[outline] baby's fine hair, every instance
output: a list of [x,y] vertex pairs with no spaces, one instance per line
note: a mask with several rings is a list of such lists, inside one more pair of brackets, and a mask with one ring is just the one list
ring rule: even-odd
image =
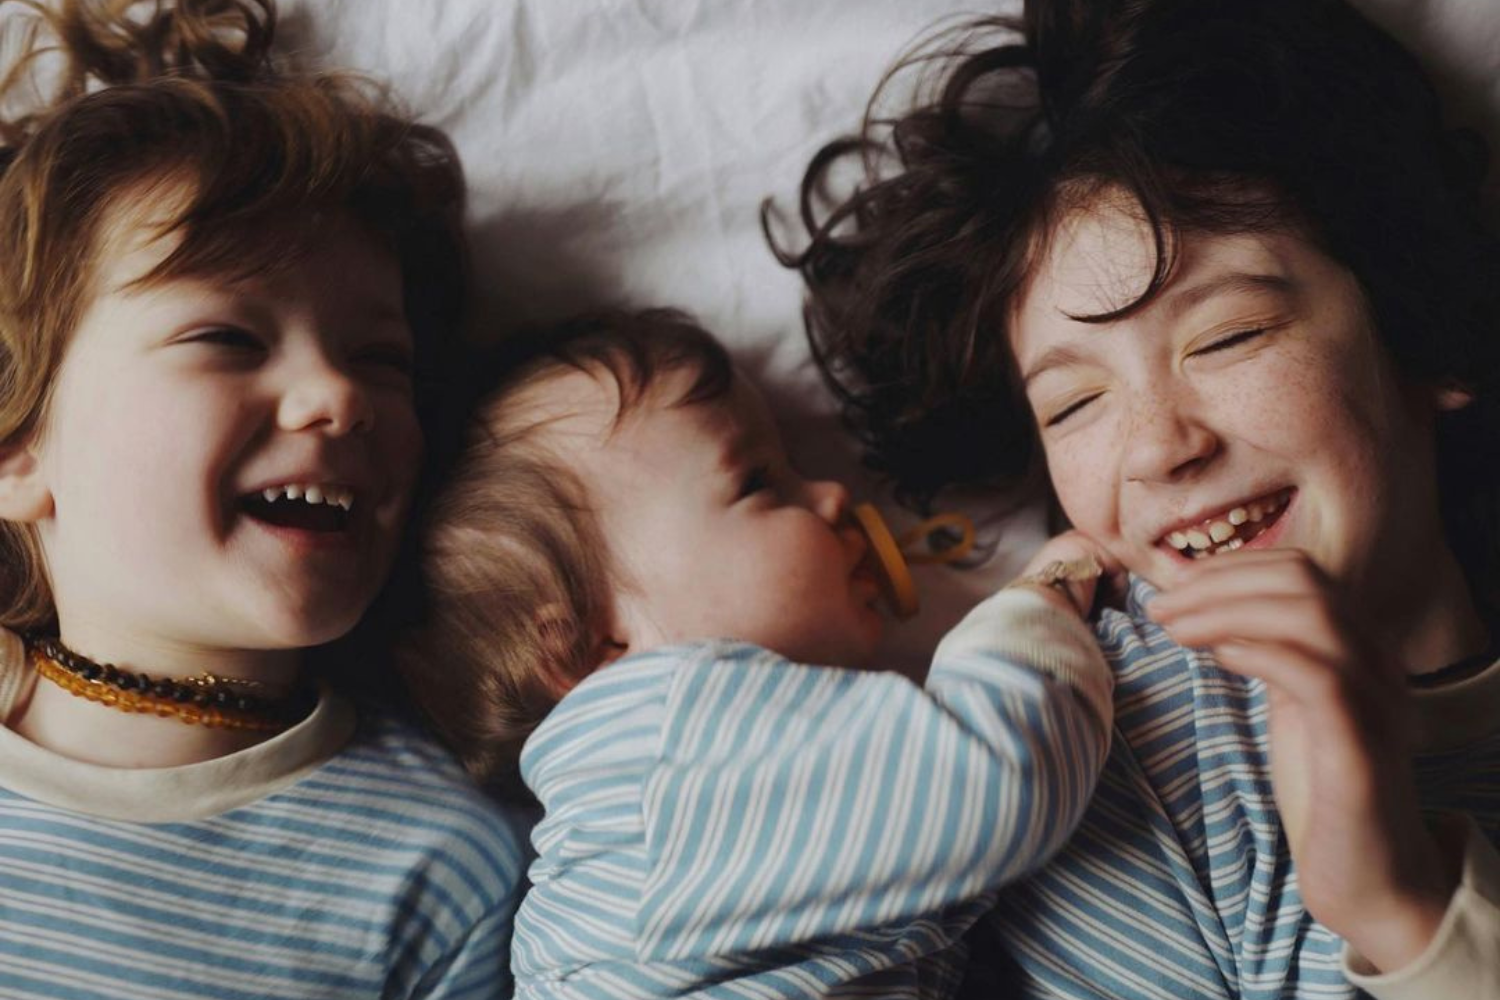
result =
[[[1380,339],[1405,379],[1462,386],[1475,393],[1474,405],[1439,418],[1439,476],[1446,529],[1478,598],[1500,607],[1500,396],[1500,241],[1481,224],[1479,196],[1488,154],[1477,135],[1444,127],[1434,90],[1412,55],[1341,0],[1027,0],[1022,19],[974,21],[934,35],[886,77],[857,136],[829,144],[811,162],[801,191],[801,220],[811,242],[799,253],[776,251],[806,279],[808,329],[815,356],[877,467],[894,479],[904,499],[921,508],[944,486],[959,483],[1013,489],[1035,482],[1041,466],[1038,434],[1008,344],[1012,310],[1059,219],[1111,188],[1133,197],[1156,234],[1157,266],[1137,300],[1097,321],[1125,316],[1157,294],[1171,275],[1177,234],[1227,234],[1290,227],[1351,271],[1360,284]],[[828,204],[851,162],[860,180],[852,195]],[[915,102],[895,97],[896,83],[916,82]],[[882,106],[899,101],[905,108],[882,118]]]
[[[445,135],[398,114],[369,82],[344,74],[291,72],[274,64],[269,53],[276,25],[273,0],[63,0],[49,7],[29,0],[0,0],[3,51],[20,53],[0,77],[0,305],[0,447],[16,445],[42,426],[51,387],[119,221],[162,222],[161,234],[181,237],[176,247],[143,282],[193,276],[235,281],[293,265],[331,215],[349,215],[394,252],[402,271],[406,313],[416,342],[419,379],[435,346],[460,322],[467,286],[467,256],[461,227],[465,187],[456,154]],[[28,526],[0,521],[0,625],[21,631],[49,627],[56,616],[35,534]]]
[[686,392],[666,405],[696,405],[724,397],[736,376],[722,344],[680,311],[596,312],[514,339],[472,368],[470,377],[484,383],[486,370],[501,370],[473,407],[457,406],[466,428],[451,456],[443,457],[439,446],[432,471],[436,488],[421,504],[417,522],[416,624],[397,643],[396,664],[411,698],[429,724],[482,784],[517,792],[515,767],[522,743],[559,700],[559,692],[598,668],[616,572],[583,479],[559,454],[548,428],[565,415],[537,403],[550,382],[576,371],[613,382],[618,394],[615,426],[636,410],[663,374],[685,370],[695,375]]

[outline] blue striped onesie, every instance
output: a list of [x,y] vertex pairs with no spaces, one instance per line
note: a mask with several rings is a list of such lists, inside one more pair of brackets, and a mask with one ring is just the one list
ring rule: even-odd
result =
[[521,757],[522,774],[547,811],[534,833],[533,886],[518,913],[513,957],[518,997],[951,997],[963,970],[962,934],[990,906],[996,886],[1041,864],[1066,839],[1089,796],[1106,749],[1110,680],[1087,626],[1034,592],[1011,589],[985,601],[940,644],[923,690],[900,675],[798,665],[756,646],[708,641],[630,656],[595,673],[573,689],[528,741]]
[[[1114,742],[1094,800],[1073,840],[1045,870],[1004,892],[994,918],[1027,979],[1022,995],[1033,1000],[1345,1000],[1360,995],[1344,973],[1342,942],[1305,913],[1268,781],[1265,685],[1219,669],[1208,654],[1180,648],[1143,613],[1152,588],[1134,579],[1125,613],[1106,611],[1095,631],[1116,677]],[[1424,807],[1469,814],[1490,843],[1500,840],[1500,668],[1499,664],[1459,689],[1420,691],[1415,694],[1425,751],[1417,760]],[[1448,999],[1408,982],[1397,992],[1370,995]],[[1494,896],[1490,897],[1487,938],[1494,940]],[[1480,1000],[1466,988],[1458,998]]]
[[[344,701],[329,695],[304,723],[248,750],[188,767],[129,770],[100,767],[60,758],[0,727],[0,996],[8,1000],[189,1000],[330,1000],[348,998],[494,998],[510,995],[507,947],[526,860],[524,823],[481,797],[447,754],[406,727],[380,718],[358,720]],[[15,636],[0,629],[0,718],[28,680]]]

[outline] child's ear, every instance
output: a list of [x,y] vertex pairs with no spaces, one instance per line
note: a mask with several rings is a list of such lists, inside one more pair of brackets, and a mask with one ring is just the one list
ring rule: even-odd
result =
[[34,523],[48,515],[52,508],[52,498],[42,476],[41,464],[35,450],[29,442],[0,446],[0,519],[22,523]]
[[1475,396],[1471,388],[1455,381],[1448,381],[1433,386],[1432,396],[1435,407],[1438,412],[1450,412],[1463,409],[1470,405],[1474,402]]
[[586,664],[575,663],[574,618],[558,605],[550,605],[537,613],[536,622],[537,634],[544,650],[544,661],[542,681],[551,696],[560,701],[584,676],[611,663],[629,651],[628,644],[606,634],[595,638]]

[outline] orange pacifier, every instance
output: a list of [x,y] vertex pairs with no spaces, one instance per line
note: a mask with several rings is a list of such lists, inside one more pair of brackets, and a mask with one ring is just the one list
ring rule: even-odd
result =
[[[920,606],[916,586],[908,566],[916,564],[947,564],[964,558],[974,546],[976,528],[967,516],[955,513],[940,514],[925,520],[896,537],[877,508],[866,502],[853,506],[853,519],[870,543],[866,560],[876,571],[886,602],[897,619],[907,619],[916,614]],[[955,542],[949,533],[957,531],[959,536]]]

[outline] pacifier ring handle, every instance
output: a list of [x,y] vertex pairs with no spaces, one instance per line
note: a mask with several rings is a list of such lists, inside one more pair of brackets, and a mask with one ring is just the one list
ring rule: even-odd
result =
[[[887,603],[898,618],[907,619],[916,614],[921,606],[909,564],[948,564],[965,558],[974,547],[976,534],[972,520],[963,514],[945,513],[927,519],[897,537],[893,535],[877,508],[867,502],[853,506],[852,515],[868,540]],[[957,531],[960,535],[955,543],[943,538],[945,544],[933,544],[934,533]],[[917,551],[910,551],[916,544],[923,547]]]
[[[972,520],[964,514],[951,512],[936,515],[925,520],[902,534],[897,541],[909,564],[948,564],[964,559],[975,548],[976,530]],[[939,545],[933,544],[933,537],[937,532],[955,530],[960,533],[957,541]],[[924,548],[913,552],[912,547],[920,543]]]
[[920,606],[915,584],[898,541],[891,533],[878,509],[866,502],[854,506],[852,510],[853,517],[868,539],[887,601],[893,613],[900,619],[909,618],[916,614]]

